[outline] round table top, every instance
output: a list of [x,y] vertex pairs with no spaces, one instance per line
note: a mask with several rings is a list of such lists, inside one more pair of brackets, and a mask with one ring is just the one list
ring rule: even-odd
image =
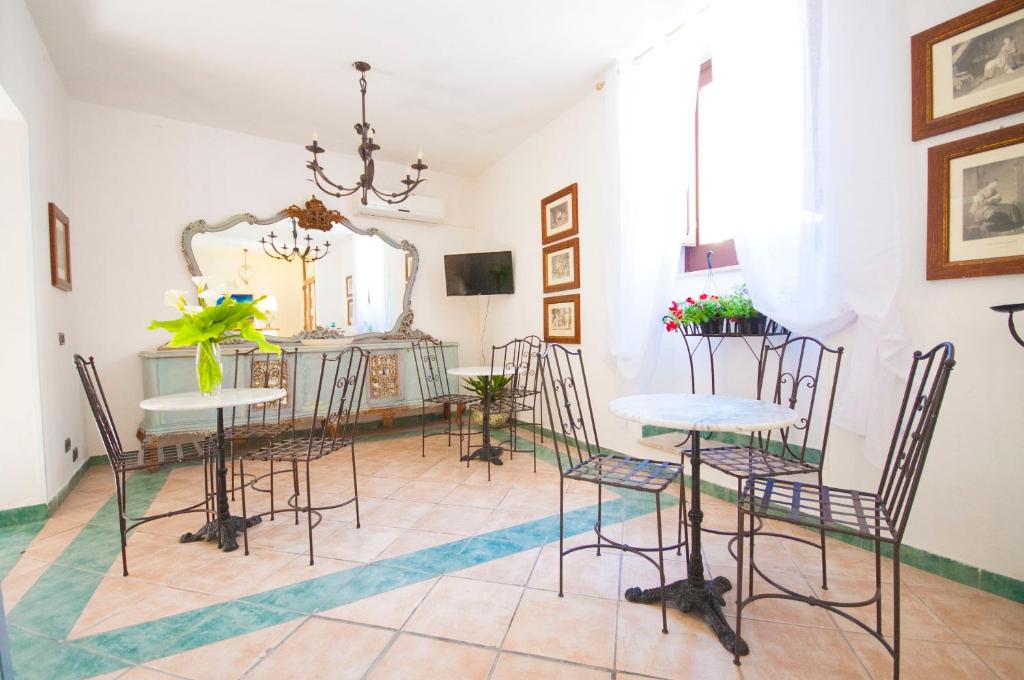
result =
[[150,398],[140,402],[140,407],[145,410],[154,411],[190,411],[248,405],[273,401],[284,397],[288,394],[285,388],[226,388],[216,395],[203,395],[197,391],[166,395]]
[[626,396],[613,400],[608,407],[617,416],[643,424],[686,430],[726,432],[755,432],[785,427],[797,422],[800,416],[793,409],[771,402],[733,396],[680,393],[662,393]]
[[509,375],[514,373],[514,369],[510,367],[492,367],[488,365],[482,365],[478,366],[466,366],[451,368],[446,371],[451,375],[463,377],[475,377],[495,375]]

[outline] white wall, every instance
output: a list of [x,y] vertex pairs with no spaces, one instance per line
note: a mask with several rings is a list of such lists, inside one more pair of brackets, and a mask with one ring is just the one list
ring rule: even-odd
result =
[[[71,357],[80,345],[72,310],[81,297],[77,287],[77,258],[81,237],[65,170],[68,149],[67,122],[68,97],[30,15],[22,0],[1,0],[0,5],[0,86],[16,109],[27,126],[27,178],[21,177],[22,188],[28,190],[27,205],[3,203],[4,246],[11,249],[8,259],[0,269],[0,282],[9,296],[18,297],[13,313],[4,317],[5,353],[13,353],[20,365],[11,373],[4,373],[5,384],[13,389],[0,398],[0,411],[18,417],[15,439],[5,439],[11,431],[5,427],[4,475],[0,482],[0,509],[44,502],[58,493],[78,467],[64,451],[63,440],[69,436],[74,446],[82,446],[84,436],[80,402],[81,390]],[[70,217],[73,293],[64,292],[50,286],[47,202],[53,201]],[[4,164],[14,160],[7,153],[24,154],[24,136],[3,150]],[[57,346],[58,331],[67,334],[66,346]],[[10,326],[30,324],[19,331]]]
[[[126,445],[134,445],[133,431],[141,416],[137,406],[141,397],[140,350],[156,347],[167,339],[166,333],[146,331],[150,319],[166,317],[161,294],[167,288],[192,288],[180,247],[181,230],[187,223],[202,218],[214,223],[242,211],[265,217],[310,197],[305,151],[299,146],[132,112],[76,102],[72,106],[74,148],[71,161],[77,215],[76,292],[80,292],[81,346],[97,357],[114,413]],[[406,239],[418,245],[422,268],[412,297],[417,327],[440,338],[462,342],[465,357],[475,352],[473,306],[465,300],[444,297],[442,253],[462,250],[473,235],[473,182],[463,178],[432,171],[420,192],[446,200],[448,216],[445,224],[427,225],[355,216],[346,202],[327,198],[324,203],[340,210],[360,227],[376,226],[399,240]],[[354,157],[328,153],[322,162],[339,181],[351,181],[362,169]],[[376,176],[384,183],[404,176],[396,166],[379,162]],[[90,439],[90,453],[100,454],[99,440]]]
[[[912,346],[925,349],[946,338],[956,344],[958,365],[954,371],[906,539],[907,544],[1017,579],[1024,578],[1024,541],[992,540],[1000,532],[1021,535],[1016,525],[1018,485],[1024,474],[1024,459],[1021,455],[1020,387],[1024,382],[1024,355],[1008,336],[1004,317],[988,310],[989,305],[1024,299],[1024,275],[928,282],[924,276],[926,219],[927,147],[1023,120],[1024,116],[1016,116],[917,143],[910,142],[909,91],[897,105],[898,116],[886,115],[871,106],[872,92],[865,89],[849,93],[860,102],[836,147],[852,159],[846,181],[853,185],[877,163],[893,163],[899,168],[902,198],[903,272],[897,299]],[[578,181],[582,288],[582,342],[602,445],[641,455],[659,455],[655,451],[638,445],[639,426],[628,426],[606,410],[610,398],[638,390],[663,390],[674,384],[687,387],[678,335],[664,336],[659,355],[665,369],[648,385],[630,385],[620,379],[608,354],[606,338],[611,323],[605,301],[605,236],[613,220],[608,210],[604,150],[608,131],[599,92],[593,92],[488,169],[480,178],[480,250],[512,249],[515,257],[516,295],[493,297],[483,346],[542,330],[542,279],[538,208],[541,198],[571,183]],[[868,35],[856,22],[842,26],[852,44],[868,44],[884,38],[898,42],[904,59],[876,77],[894,79],[905,92],[909,87],[909,36],[974,7],[974,0],[909,0],[899,7],[889,36]],[[827,460],[826,483],[875,488],[880,471],[864,459],[862,438],[834,427]],[[732,387],[744,378],[742,349],[733,361],[722,361],[721,383]],[[665,291],[666,303],[703,289],[703,277],[678,279],[673,290]],[[902,141],[896,148],[879,148],[878,131],[897,125]],[[848,63],[837,65],[837,71],[857,68],[856,50],[850,50]],[[828,340],[833,344],[850,343],[852,330]],[[727,478],[708,473],[706,478],[732,488]],[[875,3],[864,3],[864,12],[879,11]],[[719,279],[720,289],[729,288],[728,280]]]

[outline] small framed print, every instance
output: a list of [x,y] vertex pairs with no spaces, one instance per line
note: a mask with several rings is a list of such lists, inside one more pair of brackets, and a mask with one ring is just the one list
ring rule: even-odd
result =
[[565,344],[580,344],[580,294],[569,295],[548,297],[543,299],[544,311],[544,341]]
[[1024,273],[1024,124],[1020,124],[929,148],[928,172],[927,280]]
[[350,298],[353,297],[353,279],[352,275],[345,276],[345,284],[346,296]]
[[352,327],[354,320],[354,301],[352,297],[348,297],[347,300],[347,325]]
[[578,217],[577,184],[573,183],[567,187],[543,199],[541,203],[542,223],[542,244],[547,244],[577,235],[579,230]]
[[1024,110],[1024,0],[995,0],[911,37],[912,95],[912,140],[918,140]]
[[580,279],[579,264],[580,260],[579,247],[579,238],[574,238],[570,240],[559,242],[543,248],[543,270],[544,284],[543,291],[547,293],[580,288]]
[[69,218],[51,201],[48,206],[51,279],[52,286],[64,291],[71,291],[70,232]]

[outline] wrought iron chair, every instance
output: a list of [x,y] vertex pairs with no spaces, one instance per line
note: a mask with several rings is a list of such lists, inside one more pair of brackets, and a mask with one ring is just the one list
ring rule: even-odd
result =
[[[560,471],[559,524],[559,597],[563,595],[563,562],[565,556],[579,550],[594,548],[599,557],[603,547],[633,553],[647,560],[658,569],[661,589],[665,587],[664,550],[675,549],[676,545],[663,546],[661,512],[661,494],[682,473],[680,464],[605,453],[599,443],[582,356],[582,350],[570,350],[559,344],[550,344],[541,352],[542,383],[545,390],[545,402],[552,428],[552,441]],[[602,533],[602,494],[604,485],[654,495],[658,537],[656,547],[637,547],[612,540]],[[594,527],[598,542],[564,549],[564,500],[566,479],[596,484],[598,493],[597,520]],[[666,606],[662,599],[663,632],[668,633]],[[647,553],[657,552],[656,560]]]
[[[447,434],[450,447],[453,434],[459,438],[460,452],[465,435],[463,429],[461,410],[479,401],[475,395],[458,394],[458,382],[453,391],[441,342],[430,338],[423,338],[412,343],[412,348],[417,367],[417,376],[422,398],[421,417],[421,440],[422,454],[425,458],[425,444],[427,437]],[[426,410],[429,405],[440,405],[443,409],[443,415],[447,422],[445,429],[438,432],[426,433]],[[459,422],[459,432],[454,432],[452,427],[455,417]]]
[[[817,476],[818,485],[822,485],[822,475],[839,372],[844,348],[832,349],[812,337],[782,337],[780,344],[763,343],[758,364],[758,379],[756,398],[772,401],[798,411],[801,417],[796,424],[778,431],[752,434],[746,444],[706,447],[701,452],[702,463],[735,479],[739,497],[745,480],[754,476],[765,478],[808,474]],[[804,543],[821,550],[822,587],[827,590],[827,568],[825,531],[821,529],[818,543],[800,537],[762,532],[762,535],[772,535]],[[680,506],[680,538],[687,527],[686,500],[682,495]],[[731,535],[732,531],[703,527],[706,532]],[[818,393],[823,380],[828,390]],[[691,451],[683,446],[682,454],[687,457]],[[824,417],[815,417],[824,408]],[[755,529],[761,531],[760,521]]]
[[[900,553],[904,532],[918,488],[950,373],[955,364],[953,344],[944,341],[927,352],[915,352],[882,475],[875,492],[808,484],[769,477],[753,476],[747,480],[737,505],[737,610],[736,635],[740,636],[743,609],[756,600],[768,598],[788,599],[827,609],[859,626],[879,641],[894,659],[893,678],[899,678],[900,652]],[[875,593],[868,599],[844,602],[827,600],[796,592],[779,584],[758,568],[754,560],[755,533],[753,526],[755,519],[769,519],[811,529],[848,535],[873,542],[875,555]],[[882,634],[881,544],[891,545],[893,565],[893,644],[889,643]],[[743,537],[749,544],[748,578],[752,581],[755,572],[780,592],[742,595],[744,562]],[[843,610],[873,605],[876,611],[874,628]],[[749,527],[744,531],[744,519],[749,517]],[[738,654],[733,661],[740,664]]]
[[[225,440],[230,447],[231,469],[231,495],[234,500],[236,490],[246,482],[236,471],[236,461],[238,454],[251,444],[262,445],[269,439],[294,434],[296,419],[296,398],[298,387],[298,347],[290,350],[282,348],[280,355],[260,351],[256,348],[237,352],[234,364],[232,387],[269,388],[285,388],[288,396],[274,402],[241,407],[232,407],[229,424],[225,429]],[[287,469],[275,471],[272,460],[268,473],[248,482],[255,490],[270,493],[270,518],[274,519],[274,478],[276,474],[287,473]],[[265,477],[269,479],[269,489],[261,489],[255,485]],[[216,434],[206,440],[207,448],[217,446]]]
[[[541,392],[539,381],[540,377],[539,358],[543,345],[539,336],[532,335],[522,338],[514,339],[503,345],[493,346],[491,366],[502,366],[510,372],[511,382],[505,398],[494,407],[494,411],[502,411],[509,414],[509,437],[508,448],[511,458],[516,452],[532,454],[534,471],[536,472],[537,450],[537,428],[542,424],[538,419],[538,396]],[[520,414],[531,414],[531,439],[527,444],[529,448],[520,448],[519,439]]]
[[[246,461],[278,462],[290,465],[293,478],[293,493],[288,500],[289,508],[295,512],[297,525],[299,512],[307,514],[310,565],[314,565],[313,530],[322,520],[324,511],[354,504],[357,529],[360,525],[355,450],[354,445],[366,375],[369,352],[358,347],[350,347],[332,356],[323,353],[318,384],[309,432],[304,436],[296,430],[291,438],[272,439],[269,444],[239,457],[241,476],[245,475],[244,466]],[[312,500],[311,469],[312,463],[347,447],[351,452],[353,496],[338,503],[315,507]],[[302,503],[299,476],[299,464],[304,465],[306,502]],[[241,486],[242,514],[247,518],[245,484]],[[247,530],[243,534],[245,554],[249,554]]]
[[129,516],[127,510],[127,476],[128,472],[152,467],[152,462],[142,463],[137,451],[124,451],[99,377],[94,358],[86,359],[75,353],[74,362],[104,447],[113,474],[117,501],[123,577],[128,576],[126,543],[128,531],[144,523],[186,513],[206,513],[208,522],[212,517],[212,508],[210,502],[213,493],[214,475],[211,467],[213,459],[209,456],[199,455],[204,467],[204,500],[180,509],[148,516]]

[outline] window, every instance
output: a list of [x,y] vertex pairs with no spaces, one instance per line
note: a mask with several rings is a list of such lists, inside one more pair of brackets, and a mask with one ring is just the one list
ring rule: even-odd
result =
[[686,242],[694,245],[683,245],[684,272],[707,270],[707,253],[713,252],[712,265],[717,268],[738,264],[732,233],[732,220],[737,219],[737,212],[726,211],[729,201],[728,174],[724,154],[719,153],[721,134],[716,113],[717,100],[713,83],[711,60],[702,63],[698,83],[694,126],[695,142],[694,151],[695,171],[690,198]]

